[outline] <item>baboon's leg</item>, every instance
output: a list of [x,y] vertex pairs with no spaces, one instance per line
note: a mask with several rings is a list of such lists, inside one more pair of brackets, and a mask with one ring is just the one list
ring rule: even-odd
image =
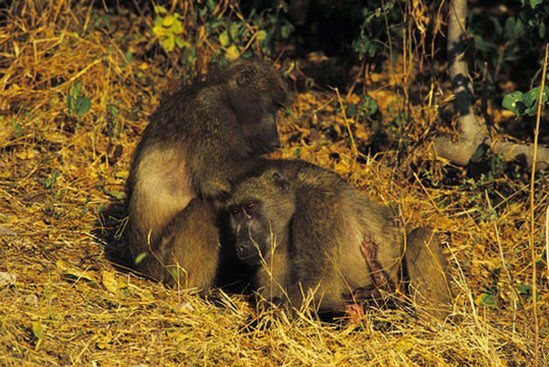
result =
[[187,207],[177,214],[170,224],[162,233],[157,246],[140,267],[143,272],[165,282],[169,285],[184,288],[197,288],[204,292],[208,291],[213,284],[218,268],[220,248],[220,236],[218,222],[218,210],[213,202],[194,198]]
[[448,314],[451,303],[451,295],[446,272],[447,263],[443,253],[439,246],[439,242],[431,228],[421,227],[410,232],[407,237],[407,246],[405,254],[405,263],[407,270],[408,286],[409,294],[415,303],[433,316],[442,319]]

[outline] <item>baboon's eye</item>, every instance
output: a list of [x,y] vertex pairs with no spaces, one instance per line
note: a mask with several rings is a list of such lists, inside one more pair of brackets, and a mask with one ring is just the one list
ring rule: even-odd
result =
[[234,207],[230,209],[230,212],[235,215],[240,214],[238,213],[242,213],[241,212],[240,208],[236,207]]
[[250,202],[246,204],[246,208],[248,209],[252,209],[257,205],[254,202]]

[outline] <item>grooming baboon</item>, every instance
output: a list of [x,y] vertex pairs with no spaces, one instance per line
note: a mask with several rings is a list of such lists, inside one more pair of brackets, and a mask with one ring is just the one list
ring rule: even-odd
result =
[[240,61],[209,79],[181,89],[163,100],[153,114],[134,155],[128,182],[128,218],[127,241],[132,261],[141,273],[172,284],[176,282],[185,287],[196,287],[206,290],[211,286],[217,271],[220,244],[217,199],[224,197],[232,190],[233,182],[260,162],[258,156],[276,149],[280,145],[276,122],[276,110],[286,102],[286,89],[283,80],[274,68],[262,62]]
[[[268,300],[300,308],[307,293],[314,293],[312,307],[319,311],[339,312],[344,311],[351,295],[371,297],[383,290],[392,291],[397,283],[403,279],[402,256],[406,259],[408,273],[411,277],[410,286],[422,293],[421,304],[432,303],[443,311],[450,301],[442,267],[437,267],[431,256],[420,241],[426,239],[426,231],[412,232],[405,256],[403,250],[404,240],[390,210],[369,200],[352,189],[344,180],[334,173],[302,161],[271,161],[268,168],[255,177],[248,178],[238,185],[227,204],[230,214],[236,249],[239,258],[251,265],[260,265],[257,271],[256,279],[260,294]],[[440,252],[437,245],[428,246],[438,259]],[[430,313],[442,317],[436,306]],[[434,283],[437,291],[430,291]]]

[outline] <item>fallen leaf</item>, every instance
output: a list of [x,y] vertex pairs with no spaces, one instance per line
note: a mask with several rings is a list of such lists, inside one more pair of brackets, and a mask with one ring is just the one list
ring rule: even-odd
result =
[[182,302],[176,307],[176,311],[178,312],[191,313],[195,311],[195,310],[191,303],[187,302]]
[[24,149],[24,150],[16,152],[15,155],[18,158],[24,160],[31,159],[35,157],[36,155],[36,151],[33,149],[28,147]]
[[32,324],[32,330],[33,334],[36,338],[38,341],[35,347],[37,349],[41,344],[45,336],[45,327],[38,321],[33,321]]
[[104,269],[101,273],[102,283],[105,288],[109,291],[113,293],[117,293],[119,289],[118,283],[113,273],[105,270]]
[[125,180],[127,179],[129,175],[129,171],[127,170],[122,170],[124,171],[119,171],[115,173],[115,178],[119,179],[123,179]]
[[63,273],[63,275],[73,280],[78,280],[82,279],[93,282],[98,282],[98,273],[91,271],[85,271],[72,266],[72,265],[63,260],[59,259],[56,263],[57,268]]
[[9,286],[14,285],[16,281],[16,275],[12,273],[4,272],[0,272],[0,289]]
[[5,227],[0,225],[0,236],[6,235],[7,236],[16,236],[17,234],[17,233],[8,228]]
[[124,200],[126,197],[126,193],[122,191],[114,190],[107,192],[109,196],[110,196],[118,200]]

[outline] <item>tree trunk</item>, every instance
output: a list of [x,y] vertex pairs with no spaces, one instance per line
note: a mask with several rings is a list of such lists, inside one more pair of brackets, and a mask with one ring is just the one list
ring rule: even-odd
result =
[[[448,33],[447,47],[448,56],[447,61],[452,90],[455,97],[454,104],[455,111],[458,116],[458,137],[454,140],[446,136],[440,136],[435,139],[435,148],[437,155],[459,165],[467,165],[476,151],[482,143],[488,144],[494,153],[500,155],[504,161],[510,161],[522,158],[531,168],[533,164],[534,152],[534,146],[530,144],[519,144],[503,141],[496,141],[491,138],[485,125],[474,112],[474,92],[465,57],[465,53],[468,42],[466,32],[467,0],[451,0],[449,6]],[[536,170],[549,169],[549,148],[537,147],[537,161]]]

